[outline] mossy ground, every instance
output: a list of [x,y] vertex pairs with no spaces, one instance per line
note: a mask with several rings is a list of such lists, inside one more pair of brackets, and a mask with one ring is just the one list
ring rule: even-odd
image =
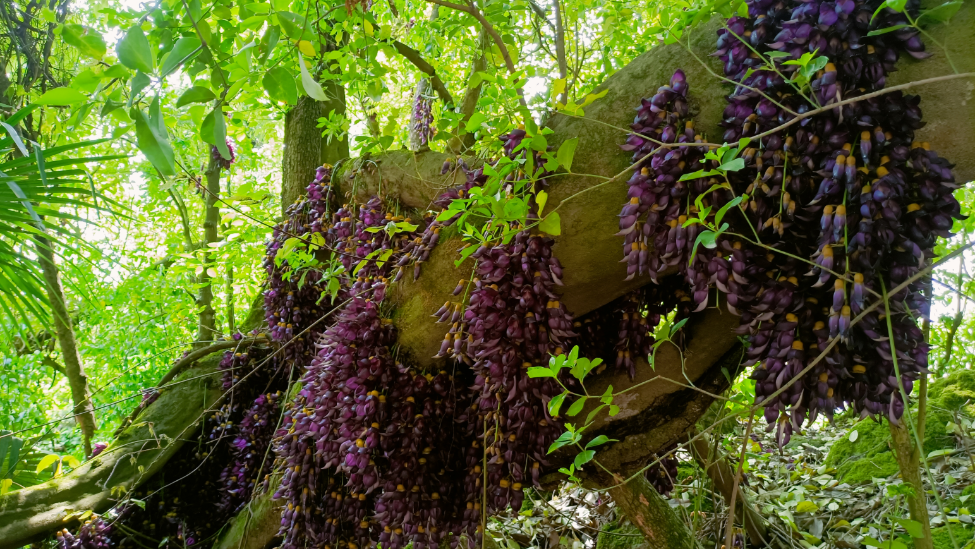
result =
[[646,548],[647,544],[637,528],[628,523],[607,525],[598,535],[596,549],[629,549]]
[[[886,478],[897,473],[897,463],[888,444],[890,437],[889,429],[885,423],[863,420],[856,425],[858,436],[856,441],[850,442],[848,438],[839,439],[832,445],[825,464],[837,468],[837,478],[850,484],[868,482],[873,478]],[[954,419],[954,413],[958,411],[970,416],[975,415],[975,371],[963,370],[930,385],[928,395],[928,410],[925,423],[924,453],[953,446],[953,438],[945,426]],[[912,415],[917,414],[914,408]]]

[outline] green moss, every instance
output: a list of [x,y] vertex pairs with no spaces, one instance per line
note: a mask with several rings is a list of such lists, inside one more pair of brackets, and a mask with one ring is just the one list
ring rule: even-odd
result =
[[[953,534],[959,548],[964,549],[970,549],[975,531],[972,527],[963,527],[960,525],[951,525],[951,534]],[[931,530],[934,549],[954,549],[948,530],[950,526],[942,526]]]
[[[883,478],[895,474],[898,470],[895,458],[888,445],[890,434],[887,424],[867,420],[857,423],[858,439],[851,443],[847,436],[834,442],[824,464],[837,468],[837,478],[849,483],[869,482],[872,477]],[[953,447],[954,438],[947,430],[946,425],[953,420],[953,411],[960,410],[966,415],[975,416],[975,371],[965,370],[957,372],[932,384],[928,393],[928,410],[925,422],[924,450],[926,454],[939,449]],[[916,414],[916,408],[911,413]]]
[[637,528],[627,523],[625,524],[614,524],[608,525],[598,534],[596,549],[646,549],[646,541]]

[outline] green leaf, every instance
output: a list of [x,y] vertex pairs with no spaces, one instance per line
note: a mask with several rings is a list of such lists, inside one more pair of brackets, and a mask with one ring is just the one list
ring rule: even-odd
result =
[[487,116],[480,112],[474,112],[470,117],[467,122],[464,130],[468,133],[472,133],[476,131],[481,127],[482,123],[487,120]]
[[71,455],[66,455],[63,459],[64,462],[73,469],[78,468],[81,464],[79,460],[75,457]]
[[539,230],[553,236],[557,236],[561,234],[561,228],[560,217],[558,212],[553,211],[544,218],[541,221],[538,226]]
[[921,13],[917,21],[919,24],[924,19],[940,22],[946,22],[954,16],[963,4],[961,1],[951,1],[927,11]]
[[567,416],[572,417],[578,414],[583,408],[587,399],[588,398],[583,396],[574,402],[569,408],[566,413]]
[[230,160],[230,153],[226,143],[226,123],[224,115],[220,107],[217,107],[208,114],[204,119],[200,128],[200,138],[205,142],[217,147],[222,157],[226,160]]
[[273,100],[285,103],[291,105],[296,105],[298,98],[298,92],[293,74],[285,67],[279,66],[267,72],[262,79],[262,83],[269,97]]
[[182,64],[187,62],[191,59],[198,53],[202,43],[200,39],[196,37],[181,37],[175,44],[163,63],[159,73],[164,77],[168,75]]
[[[144,112],[139,109],[133,108],[130,114],[135,121],[136,129],[137,145],[139,149],[153,165],[165,176],[175,176],[174,153],[169,141],[168,135],[165,131],[161,132],[156,124],[152,124]],[[158,98],[154,103],[158,104]]]
[[910,519],[903,518],[894,520],[905,529],[912,538],[920,539],[924,537],[923,528],[922,524],[920,522]]
[[816,511],[820,508],[816,504],[811,501],[800,501],[796,507],[796,513],[811,513]]
[[562,447],[569,444],[573,441],[574,437],[572,432],[566,431],[561,434],[558,439],[551,444],[547,452],[549,454]]
[[176,103],[176,107],[179,108],[188,104],[208,102],[216,98],[215,94],[210,89],[200,86],[193,86],[183,93],[178,99]]
[[137,100],[139,93],[150,85],[151,81],[149,77],[141,71],[136,71],[136,72],[131,81],[131,89],[128,100],[128,107],[131,108],[133,102]]
[[560,146],[557,152],[556,157],[560,165],[564,167],[567,171],[571,171],[571,167],[576,149],[579,139],[578,137],[574,137],[563,142]]
[[573,463],[578,470],[585,464],[592,460],[595,454],[595,450],[586,450],[576,455]]
[[303,88],[307,95],[318,101],[327,101],[328,97],[324,92],[321,87],[312,77],[305,65],[303,56],[299,53],[299,65],[301,73],[301,80]]
[[564,392],[550,399],[548,406],[549,414],[554,417],[558,416],[562,404],[566,396],[567,396],[567,392]]
[[736,172],[744,168],[745,164],[744,159],[740,158],[736,158],[717,167],[719,171],[730,172]]
[[742,196],[737,196],[719,209],[719,210],[715,215],[715,225],[720,226],[722,220],[725,215],[729,209],[736,206],[742,202],[743,198]]
[[527,371],[528,376],[531,378],[556,377],[554,373],[548,368],[542,367],[530,367]]
[[116,47],[116,51],[119,61],[128,68],[135,70],[140,70],[147,74],[153,73],[153,58],[148,40],[139,25],[135,25],[128,30],[126,34],[118,43]]
[[620,410],[619,406],[615,405],[610,405],[609,407],[609,411],[608,413],[610,417],[614,417],[618,414]]
[[908,24],[900,24],[892,26],[875,30],[868,32],[867,36],[874,36],[881,35],[896,31],[906,27],[911,26]]
[[585,448],[588,449],[596,447],[611,441],[616,441],[615,439],[611,439],[604,435],[599,435],[586,444]]
[[282,11],[276,13],[281,28],[286,36],[292,40],[308,39],[311,35],[307,28],[307,24],[305,18],[301,15],[295,13]]
[[49,467],[56,462],[60,461],[60,456],[53,454],[49,454],[42,458],[38,464],[36,468],[35,472],[38,473]]
[[89,98],[77,90],[68,87],[52,88],[46,92],[37,99],[34,103],[39,105],[54,106],[65,106],[87,101]]
[[717,235],[714,231],[706,230],[699,233],[692,248],[692,253],[689,261],[692,262],[696,255],[698,245],[703,245],[709,249],[714,249],[717,245],[716,241]]
[[103,38],[99,33],[92,28],[77,24],[65,24],[62,29],[61,37],[65,42],[79,50],[82,55],[88,56],[96,59],[100,59],[105,55],[107,48]]
[[[14,128],[8,124],[4,122],[0,122],[0,123],[7,132],[12,140],[18,148],[23,156],[27,157],[29,153],[20,136]],[[0,454],[0,461],[2,461],[3,456]]]

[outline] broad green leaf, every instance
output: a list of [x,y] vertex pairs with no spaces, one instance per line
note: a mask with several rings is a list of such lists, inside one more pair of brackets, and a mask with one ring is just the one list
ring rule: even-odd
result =
[[217,147],[222,157],[226,160],[230,160],[230,152],[226,142],[226,122],[225,117],[220,107],[217,107],[208,114],[204,119],[200,129],[200,138],[205,142]]
[[542,216],[548,197],[547,193],[543,190],[541,190],[536,194],[535,199],[537,206],[537,215]]
[[166,176],[175,176],[174,153],[168,138],[168,134],[162,135],[142,110],[133,107],[130,112],[130,116],[135,120],[137,143],[139,149],[160,173]]
[[549,414],[554,417],[558,417],[562,403],[567,395],[566,391],[556,396],[551,399],[548,406]]
[[464,130],[468,133],[472,133],[476,131],[481,127],[482,123],[487,120],[487,116],[480,112],[474,112],[470,117],[467,122]]
[[146,74],[141,71],[136,71],[136,72],[131,81],[131,89],[128,101],[128,107],[131,108],[133,102],[137,100],[139,93],[151,84],[151,79]]
[[81,464],[79,460],[75,457],[71,455],[67,455],[62,459],[67,465],[74,469],[79,467]]
[[538,226],[539,230],[553,236],[557,236],[561,234],[561,228],[560,217],[558,212],[553,211],[547,215],[544,219],[542,219]]
[[527,371],[528,377],[533,378],[552,377],[552,378],[556,377],[554,373],[548,368],[542,367],[530,367]]
[[322,88],[313,78],[305,65],[303,56],[299,53],[298,55],[299,59],[299,65],[301,73],[301,80],[303,88],[307,95],[318,101],[326,101],[329,99],[322,89]]
[[269,97],[273,100],[292,105],[296,104],[298,99],[298,92],[294,77],[286,67],[278,66],[268,71],[262,79],[262,83]]
[[744,159],[740,158],[736,158],[717,167],[719,171],[730,172],[736,172],[744,168],[745,164]]
[[285,35],[290,39],[294,41],[311,37],[311,33],[307,30],[307,24],[305,18],[301,15],[295,13],[284,11],[279,11],[276,14],[280,26]]
[[3,478],[5,479],[0,479],[0,495],[6,494],[10,489],[13,483],[13,479],[7,478]]
[[585,450],[579,453],[575,458],[573,463],[578,470],[585,464],[592,460],[595,454],[595,450]]
[[87,69],[77,74],[71,81],[70,87],[89,94],[94,93],[102,79],[102,75],[96,73],[90,69]]
[[820,508],[816,504],[811,501],[800,501],[796,507],[796,513],[811,513],[816,511]]
[[574,137],[563,142],[560,146],[557,152],[556,157],[560,165],[564,167],[566,171],[571,171],[571,166],[574,158],[574,154],[579,141],[578,137]]
[[[4,128],[23,156],[27,157],[29,153],[20,136],[14,128],[8,124],[4,122],[0,122],[0,126]],[[0,461],[2,461],[3,455],[0,455]]]
[[54,106],[66,106],[87,101],[89,98],[77,90],[67,87],[52,88],[40,96],[34,103],[39,105]]
[[609,407],[609,411],[608,413],[610,417],[614,417],[618,414],[620,410],[619,406],[615,405],[610,405]]
[[60,456],[53,454],[49,454],[42,458],[38,464],[35,471],[37,474],[49,467],[56,462],[60,461]]
[[569,408],[566,413],[567,416],[572,417],[578,414],[583,408],[587,399],[588,398],[583,396],[574,402]]
[[188,104],[207,102],[216,98],[215,94],[210,89],[200,86],[193,86],[184,92],[178,99],[176,103],[176,107],[179,108]]
[[136,25],[129,29],[125,35],[118,43],[116,47],[116,51],[119,61],[128,68],[135,70],[140,70],[147,74],[153,73],[153,58],[150,45],[145,35],[140,26]]
[[64,24],[61,35],[65,42],[79,50],[82,55],[88,56],[97,59],[101,59],[105,54],[107,50],[104,40],[100,34],[92,28],[77,24]]
[[187,62],[198,54],[202,44],[200,38],[194,37],[183,37],[177,40],[175,44],[162,64],[159,74],[163,77],[167,76],[182,64]]
[[547,453],[550,454],[556,450],[572,442],[574,437],[572,432],[567,431],[562,433],[558,439],[552,443],[548,449]]
[[921,13],[917,20],[918,23],[925,20],[940,22],[948,22],[960,8],[964,2],[958,1],[953,1],[951,2],[947,2],[930,10]]
[[920,522],[910,519],[902,518],[895,521],[904,528],[912,538],[920,539],[924,537],[923,528],[922,524]]
[[586,444],[585,448],[588,449],[593,448],[614,440],[615,439],[610,439],[605,435],[599,435]]

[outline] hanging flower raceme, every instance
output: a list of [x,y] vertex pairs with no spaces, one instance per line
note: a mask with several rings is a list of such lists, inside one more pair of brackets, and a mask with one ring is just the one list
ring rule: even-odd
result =
[[[763,404],[769,427],[777,426],[781,444],[807,419],[850,405],[863,415],[884,415],[897,422],[904,406],[900,385],[908,392],[927,364],[927,346],[914,318],[928,314],[929,293],[919,281],[890,296],[890,318],[881,307],[865,313],[866,306],[931,263],[936,236],[948,237],[953,220],[961,217],[950,164],[923,143],[914,143],[914,131],[922,125],[919,98],[896,92],[855,102],[811,116],[784,130],[775,129],[800,114],[882,88],[901,51],[919,59],[927,56],[915,28],[905,26],[897,32],[868,36],[871,29],[907,24],[906,15],[882,8],[877,1],[809,2],[749,1],[749,18],[732,17],[718,33],[717,52],[727,76],[740,84],[729,96],[722,123],[726,143],[751,138],[740,154],[745,168],[727,173],[734,195],[744,197],[740,213],[726,217],[732,228],[717,239],[715,250],[678,246],[696,240],[685,235],[684,220],[695,215],[695,192],[678,179],[692,168],[690,163],[666,173],[667,144],[676,139],[687,87],[681,72],[642,107],[624,149],[651,158],[631,178],[630,201],[620,215],[630,276],[647,271],[655,281],[663,268],[678,266],[697,304],[706,303],[711,286],[727,294],[728,309],[741,316],[740,332],[750,340],[745,365],[755,365],[756,401]],[[803,63],[818,66],[805,88],[797,78]],[[716,209],[733,197],[723,190],[705,203]],[[835,339],[840,340],[821,360],[817,357]],[[759,70],[769,61],[778,71]]]

